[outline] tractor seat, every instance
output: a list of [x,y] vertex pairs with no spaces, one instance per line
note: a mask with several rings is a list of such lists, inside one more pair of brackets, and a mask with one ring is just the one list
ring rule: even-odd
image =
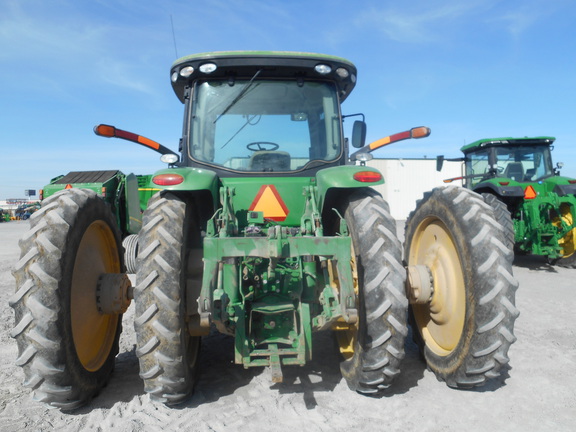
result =
[[256,151],[252,156],[249,162],[249,169],[252,171],[260,171],[264,172],[269,171],[290,171],[290,154],[283,151],[269,151],[263,150],[261,151]]
[[522,163],[518,162],[515,162],[508,164],[506,168],[504,173],[504,177],[510,178],[516,181],[523,181],[524,179],[524,169]]
[[526,169],[525,180],[526,181],[530,181],[534,177],[536,173],[536,169],[528,169],[527,171]]

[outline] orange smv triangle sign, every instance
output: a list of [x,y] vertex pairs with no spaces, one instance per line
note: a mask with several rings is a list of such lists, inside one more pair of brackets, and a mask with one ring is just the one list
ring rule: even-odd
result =
[[262,211],[264,214],[264,218],[276,221],[284,221],[288,215],[289,211],[283,201],[274,185],[262,185],[248,211]]

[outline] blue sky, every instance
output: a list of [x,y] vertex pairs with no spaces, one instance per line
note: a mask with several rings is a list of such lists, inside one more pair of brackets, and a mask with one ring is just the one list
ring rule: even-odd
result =
[[395,0],[324,1],[304,0],[188,0],[2,0],[0,27],[0,199],[24,197],[24,189],[39,189],[53,177],[74,170],[118,169],[139,174],[151,173],[163,167],[156,153],[126,141],[96,137],[91,128],[102,122],[138,133],[176,150],[181,131],[182,107],[170,87],[169,68],[177,57],[200,52],[223,50],[283,50],[316,52],[344,57],[355,63],[359,70],[357,87],[343,105],[344,113],[365,113],[368,126],[368,142],[421,124],[432,128],[431,137],[399,143],[374,152],[376,157],[411,157],[460,156],[459,147],[481,138],[511,136],[556,136],[554,160],[564,162],[563,175],[576,176],[576,2],[569,0],[417,0],[402,2]]

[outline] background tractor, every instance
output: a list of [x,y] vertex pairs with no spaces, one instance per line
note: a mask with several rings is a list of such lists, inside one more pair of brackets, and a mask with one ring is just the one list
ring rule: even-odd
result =
[[6,211],[1,208],[0,209],[0,222],[7,222],[11,220],[10,213],[7,211]]
[[[137,354],[145,391],[154,399],[173,406],[191,395],[197,378],[200,338],[215,330],[234,338],[234,362],[247,367],[269,366],[273,381],[282,382],[282,367],[305,364],[312,356],[312,332],[333,331],[342,357],[341,372],[350,388],[364,394],[380,394],[397,377],[404,354],[409,304],[418,339],[431,369],[451,386],[469,388],[500,374],[513,338],[515,280],[511,274],[510,252],[495,242],[501,233],[492,211],[477,195],[461,188],[436,189],[421,202],[408,221],[406,251],[409,280],[408,288],[401,247],[387,203],[370,186],[384,182],[379,171],[364,165],[373,150],[399,140],[429,136],[429,128],[419,127],[364,145],[366,124],[356,119],[350,141],[344,138],[341,105],[356,85],[356,66],[342,58],[317,54],[277,52],[224,52],[193,55],[176,60],[171,69],[171,85],[184,107],[184,126],[178,155],[150,139],[103,124],[94,129],[99,136],[124,138],[159,151],[168,167],[148,176],[125,175],[118,171],[75,172],[55,179],[45,188],[42,208],[31,217],[31,229],[20,242],[22,255],[14,270],[18,290],[11,300],[17,320],[12,333],[18,343],[20,364],[36,398],[61,409],[75,409],[97,394],[110,378],[118,348],[122,314],[134,299]],[[125,271],[136,272],[136,284],[133,288]]]
[[[560,163],[553,167],[551,152],[555,138],[551,137],[509,138],[483,139],[462,147],[464,158],[450,160],[461,160],[465,162],[465,174],[462,178],[466,187],[482,195],[487,203],[494,207],[498,219],[505,229],[507,244],[512,245],[518,253],[528,253],[546,256],[551,263],[566,267],[576,268],[576,180],[559,175]],[[441,169],[443,157],[439,156],[437,169]]]

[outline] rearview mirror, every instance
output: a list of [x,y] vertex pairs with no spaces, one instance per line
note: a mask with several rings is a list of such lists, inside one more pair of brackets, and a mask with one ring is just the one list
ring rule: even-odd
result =
[[437,171],[441,171],[443,166],[444,158],[444,156],[442,155],[438,155],[436,159],[436,169]]
[[364,146],[366,138],[366,122],[358,120],[353,123],[352,138],[352,146],[355,148],[360,148]]

